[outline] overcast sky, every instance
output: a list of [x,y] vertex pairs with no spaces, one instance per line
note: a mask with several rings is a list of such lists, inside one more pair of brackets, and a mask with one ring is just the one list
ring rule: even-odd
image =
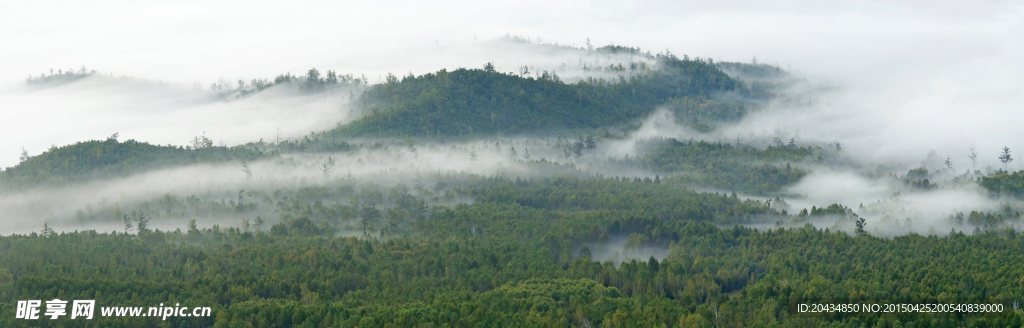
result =
[[[634,3],[565,1],[460,2],[384,1],[376,2],[162,1],[0,1],[0,132],[0,167],[15,165],[22,146],[35,156],[49,146],[102,138],[114,132],[144,141],[181,144],[202,131],[229,144],[271,136],[278,127],[293,135],[323,127],[324,121],[343,120],[342,103],[335,99],[271,101],[272,105],[246,104],[213,108],[192,98],[188,90],[195,81],[205,86],[221,77],[230,81],[302,72],[311,67],[368,75],[373,79],[385,72],[420,74],[446,67],[478,67],[492,58],[472,46],[510,33],[545,42],[582,45],[589,37],[595,45],[618,44],[729,61],[757,61],[777,64],[815,80],[839,84],[848,92],[818,114],[796,119],[791,112],[761,118],[768,128],[802,129],[811,138],[848,140],[851,151],[870,156],[910,161],[923,158],[929,149],[965,158],[968,146],[978,147],[980,157],[994,159],[997,146],[1024,147],[1020,124],[1024,121],[1024,50],[1024,4],[1020,1],[847,1],[722,2],[640,1]],[[25,89],[24,79],[51,69],[84,66],[106,73],[172,83],[164,86],[149,84],[138,89],[106,85],[43,92]],[[275,124],[257,118],[224,119],[255,111]]]

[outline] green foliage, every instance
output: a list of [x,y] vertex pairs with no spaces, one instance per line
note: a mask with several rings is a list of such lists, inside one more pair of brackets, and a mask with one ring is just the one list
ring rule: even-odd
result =
[[401,78],[389,74],[385,83],[372,86],[361,97],[368,115],[337,130],[344,135],[377,136],[449,136],[531,132],[553,129],[584,129],[618,125],[648,115],[656,107],[676,98],[691,97],[675,105],[683,112],[688,112],[704,103],[700,117],[713,116],[711,110],[726,110],[721,116],[734,117],[742,105],[706,105],[713,95],[745,90],[743,84],[719,71],[710,60],[680,59],[670,55],[658,56],[657,69],[614,82],[591,79],[572,84],[563,83],[556,74],[545,72],[537,79],[481,69],[461,69]]
[[13,167],[9,167],[0,174],[0,187],[11,189],[18,189],[42,185],[55,185],[86,181],[99,178],[119,177],[154,169],[172,167],[201,162],[218,162],[238,160],[252,160],[266,155],[262,151],[245,146],[227,147],[212,146],[212,141],[195,148],[186,149],[182,147],[153,145],[129,139],[124,142],[117,141],[115,136],[103,141],[93,140],[60,147],[54,147],[39,155],[30,157]]
[[[550,216],[522,215],[484,204],[451,208],[453,215],[441,215],[423,222],[424,235],[367,240],[291,234],[279,236],[216,227],[187,233],[155,231],[135,237],[89,231],[42,236],[0,236],[0,251],[9,255],[0,265],[0,309],[11,314],[16,299],[96,299],[99,306],[155,306],[161,303],[179,303],[185,306],[212,306],[212,318],[167,318],[169,326],[364,326],[401,327],[426,325],[477,326],[612,326],[629,323],[673,327],[716,322],[723,326],[777,325],[783,327],[807,326],[811,320],[788,318],[785,301],[790,297],[907,298],[956,297],[1019,297],[1023,291],[1018,278],[1023,275],[1022,235],[1011,231],[973,236],[954,234],[946,238],[911,235],[889,239],[869,237],[856,238],[809,227],[760,231],[744,227],[720,228],[707,222],[650,220],[642,231],[669,231],[670,256],[666,259],[612,263],[562,257],[574,231],[585,231],[592,220],[575,220],[576,214]],[[1020,326],[1020,313],[997,318],[970,320],[955,319],[902,320],[904,324],[927,322],[933,326]],[[514,226],[535,221],[547,231],[530,237],[485,229],[477,235],[460,233],[482,222],[495,226]],[[73,322],[83,326],[128,327],[164,324],[159,318],[100,318]],[[5,315],[0,320],[4,327],[72,324],[71,319],[28,321]],[[842,321],[819,321],[810,326],[829,324],[860,326],[861,318]],[[484,219],[475,215],[481,211],[494,213]],[[294,224],[285,229],[304,229]]]
[[[681,175],[680,179],[685,182],[710,187],[737,190],[755,193],[774,192],[797,181],[808,172],[798,168],[794,168],[788,163],[808,160],[815,152],[809,147],[770,146],[763,150],[751,147],[736,147],[726,143],[698,141],[680,141],[673,138],[651,144],[649,151],[639,160],[642,167],[657,172],[685,172],[690,174]],[[783,167],[775,163],[787,162]]]
[[1000,170],[995,174],[978,178],[978,184],[987,189],[990,193],[998,195],[1005,195],[1019,198],[1024,197],[1024,171],[1018,171],[1011,173],[1009,173],[1003,170]]

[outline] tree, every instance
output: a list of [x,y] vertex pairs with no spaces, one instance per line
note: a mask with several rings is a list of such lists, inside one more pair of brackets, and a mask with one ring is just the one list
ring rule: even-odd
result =
[[44,223],[44,227],[41,233],[42,236],[45,237],[49,237],[54,235],[54,230],[48,226],[48,223]]
[[797,147],[795,143],[795,137],[793,138],[791,138],[787,145],[787,146],[791,148],[795,148]]
[[212,147],[213,145],[212,139],[206,137],[204,132],[204,134],[195,137],[191,140],[192,148],[195,149],[202,149]]
[[487,62],[484,67],[484,71],[487,72],[491,73],[495,72],[495,68],[492,62]]
[[579,258],[592,258],[592,252],[589,246],[590,245],[584,244],[581,248],[579,252]]
[[855,221],[856,228],[856,232],[857,236],[864,236],[866,233],[864,227],[865,229],[865,219],[863,218],[857,218]]
[[329,156],[326,160],[322,161],[320,169],[324,176],[324,178],[326,181],[329,177],[329,175],[335,165],[335,160],[331,157]]
[[475,151],[471,150],[470,153],[471,161],[476,161],[478,156],[478,155]]
[[322,82],[320,78],[320,72],[314,68],[312,68],[307,72],[306,81],[304,87],[308,90],[315,90],[319,88]]
[[27,161],[30,157],[30,156],[26,149],[24,148],[23,148],[20,155],[19,159],[19,163],[23,163]]
[[944,163],[948,170],[953,168],[953,163],[952,165],[951,159],[948,155],[947,157],[944,162]]
[[140,211],[138,212],[133,211],[134,216],[137,223],[137,233],[142,234],[149,231],[148,226],[150,220],[148,216],[144,213]]
[[970,152],[968,158],[971,160],[972,164],[972,168],[976,167],[977,163],[977,155],[972,146],[970,149]]
[[528,149],[529,148],[524,148],[523,158],[526,160],[528,160],[530,159],[530,155]]
[[513,145],[512,147],[511,145],[509,155],[509,159],[514,161],[516,159],[517,155],[517,153]]
[[257,217],[255,220],[255,227],[256,231],[261,231],[261,230],[265,223],[265,221],[261,216],[257,216]]
[[380,210],[376,209],[375,204],[371,202],[369,205],[363,205],[361,209],[361,215],[360,222],[363,228],[364,234],[367,234],[368,229],[372,228],[374,223],[379,215]]
[[251,170],[249,166],[246,161],[243,160],[241,163],[242,169],[241,171],[244,172],[245,176],[246,183],[248,186],[248,184],[252,178],[253,175]]
[[133,221],[129,214],[125,213],[122,217],[124,224],[125,235],[125,239],[127,239],[128,234],[129,235],[131,230],[133,226],[132,221]]
[[327,72],[326,79],[326,83],[331,84],[337,84],[338,82],[337,76],[335,72],[332,70],[328,70]]
[[1008,163],[1013,161],[1010,150],[1008,147],[1004,146],[1002,154],[997,158],[1004,164],[1004,169],[1007,167]]

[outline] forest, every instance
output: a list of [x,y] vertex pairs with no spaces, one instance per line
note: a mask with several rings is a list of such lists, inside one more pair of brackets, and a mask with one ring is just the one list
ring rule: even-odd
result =
[[460,69],[399,78],[389,74],[384,83],[369,87],[359,99],[368,114],[357,121],[339,128],[337,132],[347,136],[484,136],[570,129],[595,129],[637,120],[654,111],[655,107],[679,98],[672,106],[679,112],[687,112],[685,119],[705,124],[736,119],[744,113],[746,104],[714,101],[714,96],[720,93],[752,94],[744,83],[730,77],[717,68],[712,60],[679,58],[669,54],[657,56],[655,64],[631,62],[627,68],[620,65],[617,69],[628,73],[629,77],[621,76],[615,81],[591,78],[567,84],[554,72],[545,71],[537,78],[528,76],[528,70],[521,75],[496,71],[490,63],[482,69]]
[[[523,47],[541,60],[437,69],[401,76],[388,73],[375,83],[365,75],[313,69],[266,78],[221,80],[189,92],[188,101],[228,111],[235,105],[247,116],[280,100],[290,116],[306,105],[342,114],[322,125],[231,144],[215,143],[225,132],[211,130],[165,146],[119,135],[56,146],[33,155],[23,147],[18,162],[0,173],[0,263],[0,327],[902,327],[1024,327],[1024,221],[1024,171],[1014,171],[1008,146],[999,156],[1003,168],[984,167],[971,147],[969,168],[959,159],[932,151],[921,163],[878,160],[844,140],[824,139],[811,122],[790,131],[773,125],[780,110],[784,121],[799,121],[831,103],[818,93],[825,88],[777,65],[720,61],[618,45],[599,47],[536,43],[517,36],[502,38],[500,46]],[[148,307],[167,304],[212,308],[210,317],[111,317],[26,320],[15,317],[18,300],[96,300],[98,307]],[[1000,313],[807,315],[795,312],[797,301],[860,302],[983,302],[1005,306]],[[114,77],[82,68],[31,76],[24,84],[34,90],[90,89],[88,84]]]
[[[200,229],[191,224],[186,230],[162,231],[140,227],[119,232],[44,232],[0,237],[0,251],[8,255],[0,265],[0,295],[5,312],[19,299],[98,299],[102,305],[143,306],[169,302],[213,306],[215,318],[108,318],[74,325],[114,327],[149,326],[279,327],[292,326],[578,326],[611,327],[619,325],[702,327],[846,326],[985,327],[1020,326],[1022,312],[974,318],[872,316],[841,319],[799,318],[785,311],[789,298],[955,298],[1000,299],[1018,297],[1024,289],[1021,281],[1024,237],[1010,229],[968,235],[957,232],[941,238],[913,234],[892,239],[854,235],[812,227],[759,229],[717,226],[711,222],[782,215],[759,202],[741,201],[730,195],[696,193],[664,183],[620,179],[515,181],[481,177],[468,192],[480,195],[474,205],[432,206],[417,215],[417,201],[399,191],[379,193],[383,215],[374,223],[385,226],[375,238],[337,236],[327,218],[346,217],[329,212],[348,206],[308,205],[309,200],[335,197],[349,190],[278,193],[282,216],[292,217],[269,228],[250,226]],[[668,248],[667,258],[631,258],[620,263],[597,260],[588,245],[619,236],[630,237],[624,252],[646,245]],[[65,320],[31,322],[42,327],[72,324]],[[27,323],[6,316],[4,326],[19,326]],[[571,195],[577,189],[593,195]],[[374,200],[358,198],[363,205]]]

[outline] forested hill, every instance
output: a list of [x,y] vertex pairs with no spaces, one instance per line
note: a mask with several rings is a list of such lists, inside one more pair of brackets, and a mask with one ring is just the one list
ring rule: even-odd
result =
[[226,147],[214,146],[211,140],[204,137],[196,141],[197,147],[163,146],[129,140],[120,143],[114,136],[103,141],[93,140],[60,147],[54,147],[40,155],[24,158],[22,162],[13,167],[9,167],[0,174],[0,189],[19,189],[41,185],[55,185],[74,182],[86,181],[96,178],[104,178],[124,176],[153,169],[171,167],[201,162],[211,162],[235,160],[249,160],[264,156],[263,152],[246,146]]
[[1011,173],[1004,170],[1000,170],[990,176],[981,177],[977,179],[978,184],[987,189],[993,195],[999,195],[1015,197],[1019,198],[1024,197],[1024,170]]
[[[705,100],[722,93],[733,92],[752,94],[745,84],[725,74],[710,60],[679,58],[672,55],[658,55],[656,64],[635,63],[630,65],[628,76],[613,82],[591,79],[569,84],[562,82],[557,74],[545,72],[538,78],[496,72],[489,63],[484,69],[461,69],[401,78],[389,75],[385,83],[373,86],[364,92],[361,101],[368,113],[361,119],[339,128],[336,132],[348,136],[440,136],[485,135],[528,132],[552,129],[584,129],[618,125],[649,115],[657,106],[664,105],[674,99],[690,98]],[[731,108],[726,114],[732,119],[736,110]]]

